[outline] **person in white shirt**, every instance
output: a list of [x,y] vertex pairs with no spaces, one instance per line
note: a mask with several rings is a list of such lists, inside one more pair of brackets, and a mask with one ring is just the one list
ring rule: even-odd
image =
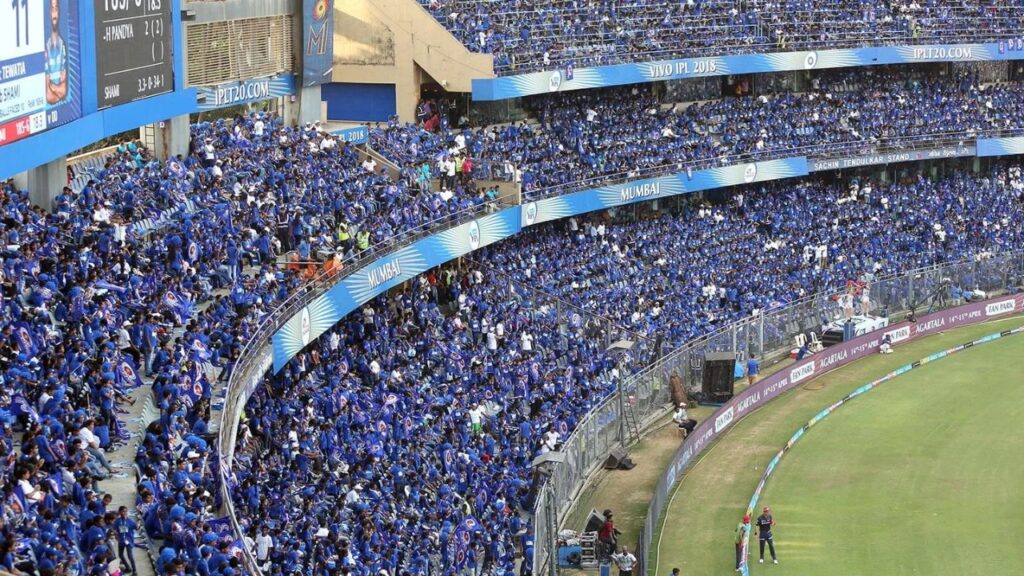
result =
[[493,328],[487,330],[486,337],[486,345],[487,349],[493,351],[497,350],[497,337],[495,332]]
[[127,328],[132,326],[132,322],[127,320],[122,323],[122,325],[118,331],[118,347],[121,351],[131,347],[131,338]]
[[27,467],[22,469],[18,483],[19,486],[26,500],[38,502],[45,498],[45,493],[37,489],[35,485],[30,480],[31,472]]
[[205,159],[205,163],[207,167],[211,167],[214,165],[215,155],[215,148],[212,143],[211,139],[207,138],[204,145],[203,150]]
[[253,538],[247,533],[243,535],[242,539],[245,547],[251,555],[255,553],[255,542]]
[[843,310],[844,318],[848,320],[852,319],[854,312],[854,297],[849,291],[840,296],[839,301],[840,306]]
[[554,451],[559,443],[560,438],[559,434],[552,425],[543,437],[543,444],[545,448],[549,451]]
[[109,223],[111,217],[113,213],[110,207],[110,201],[104,201],[102,205],[96,209],[93,215],[93,220],[98,223]]
[[88,419],[78,433],[78,437],[82,442],[84,448],[90,454],[111,474],[115,472],[114,468],[110,465],[100,447],[100,439],[91,431],[94,424],[93,419]]
[[372,173],[376,171],[377,164],[375,160],[371,157],[367,157],[362,164],[362,166],[366,172]]
[[521,347],[523,351],[528,352],[533,350],[532,345],[534,338],[531,334],[527,332],[523,332],[520,337],[521,341]]
[[258,118],[253,126],[253,132],[255,136],[263,136],[264,132],[265,124],[262,118]]
[[268,560],[270,551],[274,546],[273,540],[268,531],[268,527],[264,526],[261,533],[256,537],[255,542],[257,560],[262,564]]
[[482,434],[482,420],[485,414],[485,409],[483,404],[481,403],[469,410],[468,414],[470,419],[471,427],[473,434]]
[[865,316],[869,315],[871,308],[870,287],[865,285],[862,289],[860,297],[860,314]]
[[629,552],[627,548],[623,546],[619,554],[614,554],[612,557],[619,570],[619,576],[632,576],[632,572],[637,560],[635,556]]
[[360,493],[363,488],[360,484],[355,484],[346,495],[345,500],[345,504],[350,507],[355,505],[361,500]]
[[692,432],[696,425],[696,421],[688,418],[688,414],[686,408],[687,406],[685,402],[680,402],[677,407],[677,409],[673,415],[673,420],[677,425],[682,437],[685,438],[688,434]]

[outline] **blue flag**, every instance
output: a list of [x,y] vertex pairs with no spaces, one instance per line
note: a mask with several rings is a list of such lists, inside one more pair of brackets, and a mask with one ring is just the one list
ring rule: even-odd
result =
[[200,249],[198,244],[194,241],[190,241],[187,247],[187,256],[190,263],[195,264],[199,259],[200,253]]
[[162,303],[175,317],[179,324],[185,324],[192,315],[193,303],[173,290],[168,290],[165,294]]
[[472,517],[467,517],[455,530],[454,535],[456,547],[453,562],[453,567],[457,570],[464,568],[468,558],[468,553],[472,539],[474,533],[482,531],[479,523]]
[[27,417],[29,421],[36,423],[40,421],[39,415],[36,411],[22,395],[18,394],[11,397],[11,403],[9,407],[10,412],[17,417],[19,416],[23,416]]
[[211,356],[209,349],[199,338],[194,338],[193,341],[191,350],[193,358],[202,362],[206,362],[210,360]]
[[126,292],[126,288],[122,286],[116,285],[101,279],[97,281],[94,285],[97,288],[115,292],[120,293]]
[[14,335],[19,345],[20,352],[24,354],[30,359],[35,358],[41,348],[37,338],[30,325],[26,322],[22,321],[15,324]]
[[121,386],[127,389],[133,389],[142,386],[143,382],[137,371],[135,364],[130,356],[122,354],[117,366],[117,376]]

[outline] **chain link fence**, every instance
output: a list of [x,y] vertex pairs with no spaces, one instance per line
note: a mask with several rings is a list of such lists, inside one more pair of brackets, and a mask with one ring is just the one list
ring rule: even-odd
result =
[[[734,351],[740,360],[756,355],[771,360],[790,353],[795,336],[841,318],[842,313],[834,298],[836,291],[815,294],[747,319],[735,322],[678,348],[621,382],[622,404],[618,394],[609,397],[583,417],[561,449],[566,462],[553,466],[535,502],[535,539],[534,574],[551,576],[557,572],[557,532],[560,526],[582,524],[582,518],[589,510],[573,510],[578,496],[590,478],[615,447],[631,444],[634,439],[622,436],[622,406],[631,406],[642,429],[664,415],[670,410],[671,380],[678,378],[688,391],[699,390],[705,353]],[[1011,252],[987,259],[956,262],[922,268],[900,275],[869,280],[871,313],[895,319],[903,318],[912,311],[919,315],[961,305],[968,294],[977,291],[990,295],[1024,285],[1024,252]],[[641,570],[649,572],[646,562],[652,537],[677,477],[674,465],[661,479],[653,495],[636,548]],[[673,461],[682,457],[685,447],[681,446]]]

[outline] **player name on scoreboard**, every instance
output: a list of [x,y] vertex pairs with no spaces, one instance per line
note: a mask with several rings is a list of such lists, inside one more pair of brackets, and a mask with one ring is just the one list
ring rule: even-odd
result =
[[173,41],[170,0],[95,0],[95,21],[98,107],[102,108],[130,102],[173,90],[173,57],[171,48]]

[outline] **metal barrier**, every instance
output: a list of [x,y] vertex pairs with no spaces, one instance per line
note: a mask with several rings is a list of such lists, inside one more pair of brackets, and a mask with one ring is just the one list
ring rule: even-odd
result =
[[[988,16],[981,16],[966,10],[951,9],[953,24],[938,28],[915,25],[906,26],[906,30],[881,32],[873,27],[869,29],[851,26],[849,21],[827,10],[795,11],[800,21],[817,23],[818,27],[812,31],[821,34],[792,37],[786,35],[774,41],[767,38],[769,30],[776,26],[773,22],[759,20],[755,23],[738,25],[707,20],[684,24],[682,28],[695,33],[713,31],[716,38],[713,54],[709,54],[706,47],[683,43],[669,48],[652,50],[608,51],[601,35],[574,36],[533,34],[529,41],[535,45],[555,41],[565,46],[554,54],[532,57],[519,53],[513,64],[495,68],[498,76],[564,69],[568,64],[583,67],[638,63],[677,58],[694,58],[740,54],[769,54],[788,51],[821,50],[883,46],[907,46],[948,42],[954,37],[958,43],[980,43],[1019,39],[1017,20],[1011,16],[1013,8],[1006,6],[997,8]],[[639,29],[630,31],[637,34],[657,32],[663,24],[655,17],[639,23]],[[571,11],[566,11],[555,17],[573,20]],[[580,50],[581,46],[602,48],[596,51]],[[518,42],[510,38],[511,48]],[[756,30],[756,36],[749,35]]]
[[[680,375],[688,386],[695,386],[693,362],[707,352],[730,350],[768,356],[774,353],[785,353],[790,349],[793,336],[806,330],[819,327],[824,321],[833,319],[839,310],[831,300],[831,293],[826,292],[813,295],[778,309],[768,311],[757,317],[733,323],[712,334],[687,344],[667,356],[660,362],[632,378],[627,390],[665,390],[664,384],[671,375]],[[957,286],[992,294],[1024,286],[1024,250],[994,255],[991,259],[959,261],[921,268],[903,274],[877,279],[871,283],[872,306],[895,317],[910,311],[920,315],[961,305],[963,300],[953,298],[948,287]],[[642,569],[646,571],[651,541],[658,527],[658,522],[676,481],[696,455],[689,441],[681,446],[654,491],[637,545],[636,553]],[[555,567],[537,563],[535,568],[553,573]],[[542,558],[539,548],[542,542],[538,539],[536,559]],[[563,487],[555,491],[568,494],[574,491]],[[549,560],[553,549],[545,552]],[[542,543],[552,546],[554,541]]]
[[[534,201],[589,189],[691,170],[696,170],[799,156],[806,156],[810,161],[895,152],[922,151],[937,149],[975,146],[976,140],[980,138],[992,138],[1023,135],[1024,129],[983,132],[938,133],[896,137],[880,140],[868,140],[832,143],[783,148],[774,148],[761,152],[723,155],[640,168],[630,171],[603,175],[543,188],[523,191],[524,197]],[[973,157],[974,152],[964,156]]]

